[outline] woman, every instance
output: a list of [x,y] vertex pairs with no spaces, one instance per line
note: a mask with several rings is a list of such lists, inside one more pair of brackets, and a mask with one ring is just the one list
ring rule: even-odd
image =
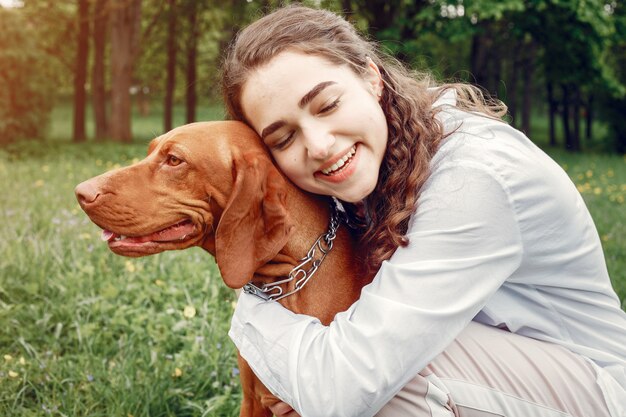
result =
[[377,272],[372,284],[364,288],[360,300],[326,327],[310,317],[292,314],[277,303],[263,301],[248,294],[241,295],[229,333],[242,354],[266,386],[284,401],[272,409],[276,415],[337,416],[405,415],[518,416],[626,416],[626,317],[610,284],[598,236],[584,202],[565,173],[522,134],[499,120],[507,109],[500,102],[487,100],[473,87],[461,84],[436,86],[425,76],[412,75],[361,37],[349,23],[332,13],[291,5],[256,21],[239,34],[223,64],[223,92],[230,117],[246,122],[259,133],[280,168],[297,185],[307,191],[337,197],[363,225],[362,238],[371,249],[366,263]]

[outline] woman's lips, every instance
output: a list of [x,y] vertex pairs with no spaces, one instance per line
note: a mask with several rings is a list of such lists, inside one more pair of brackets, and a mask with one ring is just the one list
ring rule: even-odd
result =
[[337,158],[333,161],[326,162],[323,166],[325,168],[320,168],[321,172],[326,175],[331,175],[337,171],[342,167],[348,163],[350,158],[355,154],[356,150],[356,145],[353,145],[350,149],[341,156]]
[[333,161],[330,161],[322,166],[323,168],[315,172],[314,176],[318,179],[334,183],[340,183],[347,179],[355,172],[359,155],[358,150],[358,144],[355,144],[344,153]]

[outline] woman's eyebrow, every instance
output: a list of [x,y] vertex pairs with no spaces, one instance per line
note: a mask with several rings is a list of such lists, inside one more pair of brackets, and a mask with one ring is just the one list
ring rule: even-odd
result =
[[284,121],[278,121],[271,124],[262,130],[261,134],[261,138],[263,139],[286,124]]
[[331,85],[336,84],[336,82],[332,81],[325,81],[318,84],[314,87],[306,94],[303,96],[298,105],[301,109],[302,108],[314,99],[322,90]]

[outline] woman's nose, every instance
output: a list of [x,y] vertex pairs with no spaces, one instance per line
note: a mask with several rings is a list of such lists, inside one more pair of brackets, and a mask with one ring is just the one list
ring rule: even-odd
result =
[[308,157],[314,159],[326,159],[329,155],[331,149],[335,142],[335,139],[333,135],[327,132],[319,131],[315,132],[315,131],[310,130],[307,132],[303,132],[305,136],[305,144]]

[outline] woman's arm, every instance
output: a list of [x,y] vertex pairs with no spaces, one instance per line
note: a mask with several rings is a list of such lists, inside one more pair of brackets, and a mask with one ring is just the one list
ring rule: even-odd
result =
[[409,228],[409,247],[398,249],[390,261],[384,263],[372,283],[363,289],[360,299],[347,311],[339,314],[328,327],[311,317],[293,314],[275,302],[264,302],[245,293],[241,296],[233,319],[230,335],[243,356],[266,386],[303,416],[372,416],[454,339],[501,285],[521,265],[522,243],[514,208],[515,204],[497,173],[479,163],[457,161],[447,166],[440,166],[433,173],[420,197],[418,212]]

